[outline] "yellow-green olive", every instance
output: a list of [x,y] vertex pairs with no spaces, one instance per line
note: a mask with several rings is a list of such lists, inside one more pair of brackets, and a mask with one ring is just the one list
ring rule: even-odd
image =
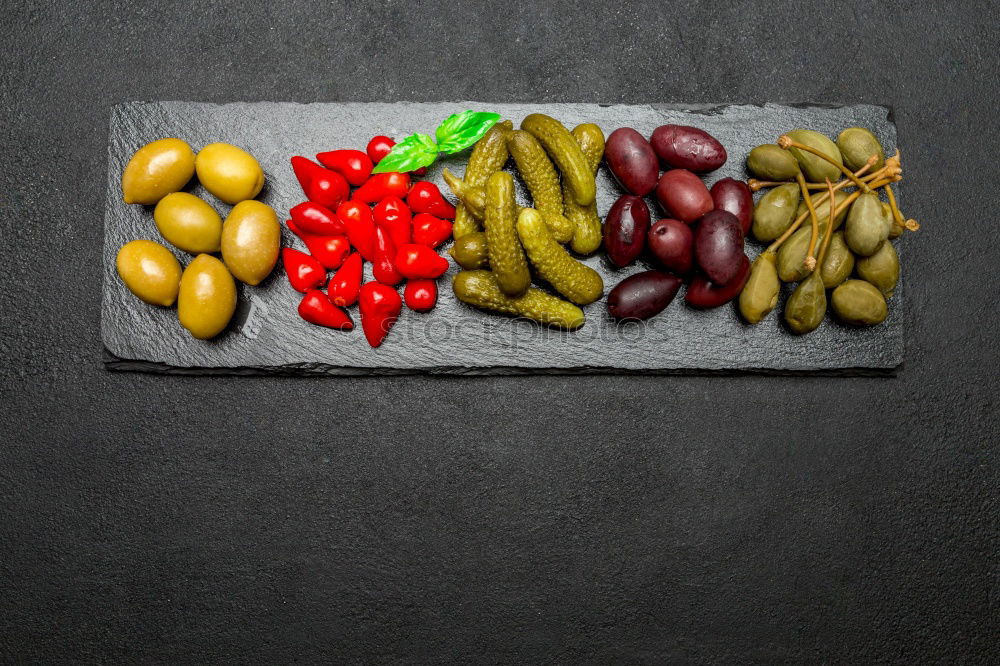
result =
[[821,268],[821,274],[824,285],[828,289],[835,288],[849,277],[855,266],[855,259],[844,241],[844,232],[838,230],[830,240]]
[[195,156],[191,148],[185,141],[175,138],[163,138],[144,145],[132,157],[124,169],[121,180],[124,203],[154,205],[167,194],[178,191],[190,180],[195,170]]
[[181,275],[181,267],[175,256],[164,245],[148,240],[135,240],[124,245],[119,251],[116,258],[116,265],[119,276],[132,293],[145,302],[153,305],[166,306],[173,305],[177,297]]
[[898,255],[892,243],[884,242],[878,251],[868,257],[862,257],[858,259],[855,268],[858,276],[873,285],[887,297],[891,297],[893,291],[898,281],[900,270],[900,264]]
[[229,204],[234,204],[257,196],[264,185],[264,174],[258,161],[246,151],[227,143],[213,143],[205,146],[195,157],[195,168],[200,182],[210,193]]
[[874,154],[877,158],[875,164],[869,169],[868,173],[872,173],[882,168],[885,162],[885,156],[883,148],[875,135],[868,128],[858,127],[852,127],[844,130],[839,134],[836,143],[843,157],[844,163],[851,171],[857,171],[866,164],[867,160]]
[[[811,272],[805,265],[809,243],[812,231],[810,224],[805,224],[791,235],[780,247],[777,254],[777,269],[780,279],[784,282],[797,282],[803,279]],[[814,254],[818,253],[822,242],[826,225],[820,223]]]
[[764,251],[754,260],[749,278],[740,295],[738,303],[740,313],[748,323],[757,324],[767,316],[776,305],[780,289],[780,285],[776,270],[776,256],[774,252]]
[[763,180],[770,181],[782,181],[795,179],[797,174],[800,170],[798,163],[792,155],[787,151],[774,144],[764,144],[751,150],[747,157],[746,164],[751,174]]
[[[835,183],[842,174],[838,167],[822,158],[808,151],[793,147],[788,150],[798,162],[808,181],[822,184],[826,178]],[[837,164],[843,164],[842,156],[836,144],[826,136],[816,131],[803,129],[796,129],[786,133],[787,136],[797,142],[817,150],[828,156]]]
[[256,285],[269,275],[276,263],[280,247],[281,231],[275,211],[269,206],[253,199],[240,202],[233,208],[222,225],[221,250],[223,261],[234,277],[249,285]]
[[753,213],[752,230],[754,237],[763,242],[770,242],[786,231],[795,219],[796,205],[800,198],[800,189],[797,183],[790,183],[775,187],[762,196],[755,207]]
[[218,213],[205,201],[191,194],[183,192],[175,192],[162,198],[154,210],[154,220],[159,231],[166,240],[180,249],[193,254],[215,252],[219,251],[222,231],[222,220]]
[[845,240],[851,251],[860,256],[869,256],[875,253],[887,238],[889,233],[889,229],[882,206],[877,194],[873,192],[868,192],[860,195],[853,203],[848,214],[845,226]]
[[188,330],[193,337],[200,339],[209,339],[216,336],[226,328],[235,310],[237,295],[235,281],[222,261],[210,255],[200,254],[186,268],[181,276],[178,298],[178,315],[180,323]]
[[885,320],[887,313],[887,306],[884,296],[876,287],[865,281],[852,279],[846,281],[833,290],[831,297],[831,306],[837,317],[846,323],[859,326],[868,326],[877,324]]
[[801,282],[797,286],[788,299],[785,307],[784,316],[786,323],[791,331],[800,335],[808,333],[816,329],[820,324],[825,316],[827,305],[826,292],[820,275],[814,271]]

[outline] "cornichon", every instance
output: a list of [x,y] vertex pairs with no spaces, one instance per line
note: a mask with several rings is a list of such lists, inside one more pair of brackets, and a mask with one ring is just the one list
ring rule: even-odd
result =
[[485,199],[485,189],[481,187],[469,185],[445,168],[442,175],[446,183],[453,193],[460,201],[461,206],[467,214],[471,214],[476,220],[482,220],[484,215]]
[[489,268],[489,259],[485,232],[477,231],[463,236],[454,242],[449,253],[460,267],[467,270]]
[[531,279],[526,257],[515,228],[517,212],[514,197],[514,185],[512,176],[505,172],[499,171],[490,176],[486,185],[486,199],[484,211],[484,221],[490,266],[502,291],[508,295],[517,296],[523,293],[530,285]]
[[580,308],[532,286],[520,297],[512,297],[503,293],[493,273],[485,270],[458,272],[453,279],[453,290],[459,300],[472,306],[507,314],[524,317],[540,323],[574,331],[585,323],[585,315]]
[[579,305],[586,305],[598,299],[603,292],[604,284],[599,273],[575,259],[555,241],[538,211],[529,208],[521,211],[517,219],[517,232],[528,258],[540,277],[547,282],[557,291],[571,301]]
[[530,133],[539,141],[558,166],[568,184],[576,203],[582,206],[590,205],[596,198],[596,184],[580,145],[567,129],[557,120],[547,115],[535,113],[527,116],[522,120],[521,129]]
[[[491,174],[502,168],[508,159],[508,152],[505,139],[506,132],[511,131],[513,127],[512,121],[506,120],[494,125],[475,145],[470,154],[464,177],[464,181],[471,186],[483,186]],[[470,216],[464,205],[460,203],[456,210],[455,220],[453,226],[453,237],[457,239],[469,233],[477,231],[478,225],[475,218]]]
[[[598,249],[602,241],[602,233],[601,220],[597,212],[596,200],[585,206],[577,204],[569,190],[569,183],[563,180],[563,200],[565,217],[573,223],[574,229],[571,245],[573,251],[583,255],[590,255]],[[591,123],[585,123],[574,128],[571,133],[582,150],[592,177],[596,177],[596,173],[604,153],[605,137],[600,127]]]
[[532,134],[522,130],[513,130],[507,134],[507,146],[518,167],[520,173],[533,198],[534,206],[542,215],[557,241],[566,242],[572,238],[574,226],[563,214],[563,202],[559,176],[542,145]]

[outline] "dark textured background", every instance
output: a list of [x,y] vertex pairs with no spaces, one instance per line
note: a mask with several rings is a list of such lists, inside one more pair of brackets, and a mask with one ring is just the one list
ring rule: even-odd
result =
[[[426,661],[962,661],[997,660],[998,331],[996,262],[998,29],[995,3],[602,3],[589,10],[572,1],[479,6],[471,2],[231,2],[168,9],[175,3],[5,2],[1,18],[0,253],[5,278],[0,291],[0,658],[29,661]],[[516,101],[687,102],[867,102],[893,105],[904,154],[907,211],[925,226],[907,239],[906,364],[895,379],[564,377],[274,379],[170,377],[105,372],[99,338],[102,224],[109,106],[128,99],[255,100],[443,100],[462,98]]]

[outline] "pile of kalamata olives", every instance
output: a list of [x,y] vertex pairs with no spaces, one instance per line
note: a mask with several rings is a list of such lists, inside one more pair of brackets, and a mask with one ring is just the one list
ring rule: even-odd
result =
[[[744,237],[751,225],[753,205],[752,194],[746,183],[730,178],[720,180],[709,190],[699,176],[723,166],[727,158],[726,150],[719,141],[701,129],[677,125],[665,125],[656,129],[648,141],[633,128],[619,128],[609,136],[605,151],[605,161],[619,183],[628,193],[619,198],[608,213],[604,226],[604,243],[609,260],[618,267],[628,266],[647,247],[665,270],[651,270],[631,276],[617,285],[608,295],[609,314],[620,319],[645,319],[662,311],[673,299],[684,279],[691,278],[685,298],[692,307],[713,308],[729,302],[740,293],[749,275],[750,263],[744,252]],[[653,191],[667,217],[650,225],[649,210],[643,198]],[[660,176],[661,162],[666,171]]]

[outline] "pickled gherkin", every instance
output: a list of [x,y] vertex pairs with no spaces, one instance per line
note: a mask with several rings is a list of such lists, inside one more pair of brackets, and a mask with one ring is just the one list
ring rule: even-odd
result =
[[522,178],[530,192],[534,202],[534,208],[540,212],[558,242],[567,242],[573,237],[574,226],[563,214],[563,201],[559,175],[539,141],[531,134],[522,130],[513,130],[508,134],[507,141],[508,148],[516,163]]
[[[490,175],[502,168],[506,162],[509,155],[506,144],[505,134],[513,129],[512,121],[506,120],[494,125],[475,145],[470,154],[463,181],[471,187],[481,187],[485,184]],[[453,226],[453,236],[456,240],[469,233],[477,231],[478,224],[461,203],[456,209],[455,220]]]
[[517,221],[517,231],[529,259],[540,277],[549,283],[554,289],[574,303],[584,305],[597,300],[603,292],[603,280],[598,272],[573,258],[553,238],[539,212],[533,209],[523,209],[519,215]]
[[449,253],[460,267],[467,270],[489,268],[489,258],[485,232],[477,231],[463,236],[455,241],[451,248]]
[[521,297],[511,297],[502,292],[496,279],[492,272],[484,270],[458,272],[453,279],[453,290],[459,300],[472,306],[498,312],[527,318],[540,323],[574,331],[585,323],[585,315],[579,307],[531,286]]
[[518,237],[518,233],[515,227],[517,214],[514,196],[514,187],[512,175],[499,170],[491,176],[486,185],[486,198],[484,212],[484,222],[490,266],[495,275],[502,291],[508,295],[517,296],[523,293],[530,284],[531,278],[525,254]]
[[541,144],[562,173],[563,178],[568,184],[574,200],[578,205],[585,206],[595,201],[596,193],[596,183],[580,145],[570,132],[557,120],[545,114],[534,113],[524,117],[520,127],[534,136]]
[[[575,225],[571,245],[573,251],[583,255],[589,255],[598,249],[602,241],[602,233],[601,220],[597,212],[596,200],[585,207],[577,204],[570,194],[568,182],[563,181],[564,215]],[[578,143],[587,161],[591,174],[595,176],[604,152],[605,138],[601,128],[594,124],[586,123],[574,128],[571,133]]]

